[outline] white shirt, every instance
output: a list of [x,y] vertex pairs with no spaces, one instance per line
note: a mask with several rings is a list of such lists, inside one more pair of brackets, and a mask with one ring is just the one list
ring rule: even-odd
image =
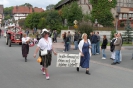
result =
[[38,44],[37,45],[40,49],[45,50],[43,49],[51,50],[52,48],[52,40],[49,36],[48,41],[46,39],[42,38],[40,39]]
[[25,38],[24,36],[22,39],[22,44],[26,44],[26,42],[31,38],[27,37]]

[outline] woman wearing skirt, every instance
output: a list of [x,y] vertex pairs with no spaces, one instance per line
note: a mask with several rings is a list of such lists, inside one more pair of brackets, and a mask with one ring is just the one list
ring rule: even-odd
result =
[[[39,56],[41,57],[42,61],[40,64],[44,67],[42,68],[43,74],[47,75],[46,76],[46,79],[49,80],[49,77],[48,68],[51,64],[52,58],[52,50],[53,52],[56,56],[56,53],[53,49],[52,44],[52,40],[49,36],[49,31],[47,29],[43,29],[41,35],[42,33],[42,38],[40,39],[35,52],[34,57],[35,58],[37,53],[38,53],[39,50]],[[42,56],[41,52],[42,50],[46,50],[47,52],[47,54]]]
[[27,56],[29,52],[29,46],[30,38],[25,35],[27,34],[23,34],[22,41],[22,55],[25,59],[25,62],[27,62]]
[[[82,68],[86,68],[86,74],[90,75],[89,68],[90,61],[91,53],[91,48],[90,50],[91,46],[91,43],[89,39],[87,39],[87,35],[85,32],[82,36],[82,40],[80,42],[78,46],[81,54],[81,58],[80,65]],[[79,71],[79,67],[77,67],[77,71]]]

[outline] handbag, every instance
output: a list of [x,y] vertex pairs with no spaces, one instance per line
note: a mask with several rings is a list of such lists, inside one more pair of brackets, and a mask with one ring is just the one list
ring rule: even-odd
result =
[[41,50],[41,56],[44,56],[48,54],[48,53],[47,49],[43,49],[45,50]]
[[41,57],[40,56],[37,60],[38,63],[41,63],[42,61]]

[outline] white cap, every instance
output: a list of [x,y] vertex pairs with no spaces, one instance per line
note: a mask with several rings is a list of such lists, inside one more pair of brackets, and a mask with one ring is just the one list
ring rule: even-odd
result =
[[46,29],[43,29],[41,34],[43,34],[45,32],[50,32]]

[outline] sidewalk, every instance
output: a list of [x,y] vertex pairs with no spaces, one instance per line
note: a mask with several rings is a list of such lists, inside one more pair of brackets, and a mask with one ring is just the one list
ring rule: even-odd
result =
[[[60,38],[59,42],[55,43],[53,43],[54,48],[63,49],[64,49],[64,42],[63,44]],[[133,46],[124,46],[123,45],[122,50],[133,50]],[[71,49],[74,49],[74,45],[71,44]],[[107,50],[110,50],[110,46],[107,46]]]

